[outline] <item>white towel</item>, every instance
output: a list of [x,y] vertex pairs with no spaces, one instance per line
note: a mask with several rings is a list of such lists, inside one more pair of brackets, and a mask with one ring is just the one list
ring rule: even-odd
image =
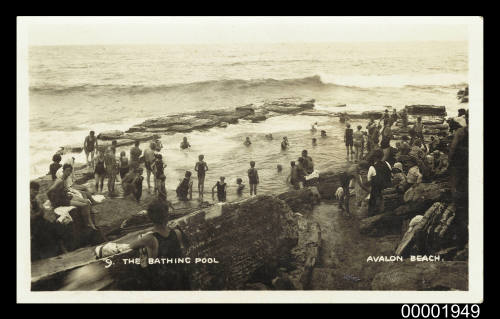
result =
[[341,200],[344,196],[344,189],[341,187],[340,187],[336,190],[335,195],[338,200]]
[[305,177],[306,180],[309,180],[315,178],[319,178],[319,171],[315,170],[312,173],[306,176]]
[[105,196],[101,195],[93,195],[92,197],[94,200],[95,201],[98,203],[100,203],[105,200]]
[[110,242],[103,245],[100,245],[95,248],[94,252],[95,254],[98,259],[106,257],[120,253],[129,249],[131,247],[127,244],[119,244],[111,242]]
[[56,221],[60,223],[66,225],[72,222],[73,220],[69,213],[69,212],[77,207],[73,206],[61,206],[59,207],[54,209],[54,211],[59,217]]

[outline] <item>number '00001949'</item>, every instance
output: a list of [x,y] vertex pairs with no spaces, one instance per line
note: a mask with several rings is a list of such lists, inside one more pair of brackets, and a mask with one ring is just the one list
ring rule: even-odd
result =
[[417,304],[411,305],[406,304],[402,306],[401,311],[402,318],[478,318],[480,313],[480,309],[479,305],[475,304],[471,305],[470,306],[466,304],[462,305],[455,304],[451,305],[436,305],[438,304],[430,305],[426,304],[420,305]]

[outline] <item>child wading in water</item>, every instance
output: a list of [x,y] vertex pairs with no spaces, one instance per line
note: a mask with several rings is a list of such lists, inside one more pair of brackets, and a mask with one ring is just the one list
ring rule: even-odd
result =
[[214,199],[214,190],[217,189],[217,193],[218,201],[220,202],[224,202],[226,201],[226,197],[227,185],[225,182],[225,177],[221,176],[219,181],[213,186],[212,191],[212,199]]
[[259,183],[259,179],[257,170],[255,167],[255,161],[251,161],[250,164],[250,169],[248,169],[248,173],[250,188],[250,195],[257,195],[257,184]]
[[201,201],[203,200],[204,186],[205,174],[208,169],[207,163],[203,161],[204,159],[204,155],[199,155],[199,160],[196,164],[194,168],[198,175],[198,184],[199,200]]
[[245,186],[246,185],[242,184],[242,180],[241,178],[237,178],[236,182],[238,186],[237,189],[237,194],[238,196],[242,196],[243,192],[243,190]]

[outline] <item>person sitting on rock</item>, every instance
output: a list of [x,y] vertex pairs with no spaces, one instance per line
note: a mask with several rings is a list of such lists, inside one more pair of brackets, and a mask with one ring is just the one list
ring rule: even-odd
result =
[[286,136],[284,136],[282,141],[281,144],[281,148],[282,150],[286,150],[289,146],[289,144],[288,140]]
[[190,171],[186,171],[184,179],[180,182],[178,186],[177,185],[176,193],[179,200],[184,201],[192,200],[192,188],[191,173]]
[[142,177],[143,172],[143,168],[137,168],[129,171],[125,176],[122,181],[122,186],[124,193],[124,197],[129,196],[127,195],[132,195],[135,200],[139,202],[142,195],[142,183],[144,178]]
[[[174,260],[185,257],[182,248],[187,242],[184,234],[180,228],[174,224],[169,223],[169,207],[167,203],[159,200],[155,200],[147,207],[147,214],[153,225],[153,229],[145,233],[140,236],[130,244],[121,244],[111,243],[120,251],[133,250],[145,252],[146,259],[140,280],[130,280],[128,289],[141,290],[164,291],[169,290],[190,290],[190,285],[185,265],[176,263],[169,263],[147,264],[148,258],[163,260],[169,259]],[[108,257],[103,248],[98,258]]]
[[58,154],[56,154],[52,156],[53,163],[50,164],[49,169],[49,175],[51,175],[53,181],[56,180],[57,176],[56,175],[57,171],[63,166],[60,163],[62,159],[60,155]]
[[183,137],[183,140],[180,145],[180,148],[183,150],[191,147],[190,143],[188,142],[187,137]]
[[252,144],[249,137],[246,137],[246,138],[243,144],[246,146],[250,146]]
[[53,185],[49,188],[47,192],[47,196],[51,203],[53,208],[64,206],[74,206],[79,208],[82,214],[84,221],[88,227],[97,230],[91,217],[91,201],[87,199],[73,195],[65,184],[66,179],[72,174],[73,168],[70,164],[64,164],[62,168],[62,176],[59,178],[57,178]]
[[221,176],[219,181],[213,186],[212,191],[212,199],[214,199],[214,194],[216,188],[217,191],[217,197],[219,202],[225,202],[226,200],[227,189],[227,185],[225,182],[225,177]]
[[237,178],[236,182],[237,186],[237,194],[240,198],[243,194],[243,191],[245,186],[242,182],[244,181],[240,178]]
[[403,167],[402,163],[398,162],[396,163],[395,163],[392,169],[392,184],[396,189],[399,193],[403,193],[407,190],[408,186],[408,185],[405,174],[403,172]]
[[420,169],[418,165],[418,161],[414,158],[410,160],[411,166],[407,174],[407,176],[406,180],[410,187],[417,184],[421,183],[423,175],[421,174]]
[[423,149],[422,148],[422,143],[420,139],[416,139],[418,140],[415,140],[413,146],[412,146],[408,155],[412,156],[420,160],[423,160],[425,155],[425,153]]

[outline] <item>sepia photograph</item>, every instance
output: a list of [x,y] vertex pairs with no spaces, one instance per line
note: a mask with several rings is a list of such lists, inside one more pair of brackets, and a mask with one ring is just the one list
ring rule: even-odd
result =
[[482,17],[274,17],[270,16],[128,17],[17,17],[17,270],[18,302],[169,302],[392,303],[482,303],[483,297],[483,26]]

